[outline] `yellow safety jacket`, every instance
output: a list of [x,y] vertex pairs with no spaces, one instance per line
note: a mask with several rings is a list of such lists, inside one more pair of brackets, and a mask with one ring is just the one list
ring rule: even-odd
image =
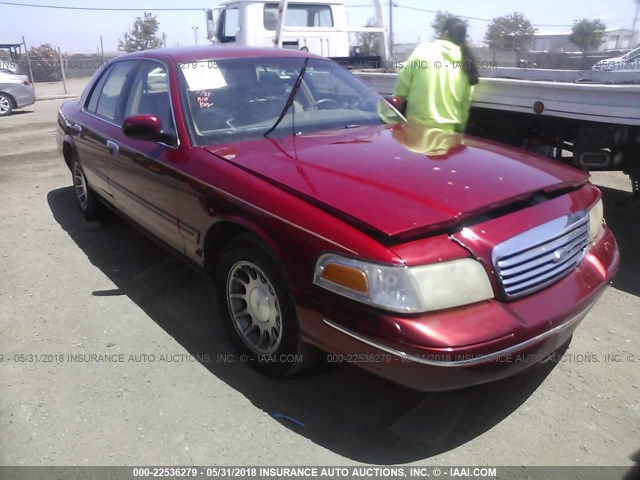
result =
[[420,44],[412,53],[399,73],[394,90],[394,95],[404,97],[408,103],[405,112],[407,119],[422,125],[460,132],[464,131],[468,118],[471,99],[471,87],[466,74],[462,69],[462,56],[460,47],[449,41],[437,40],[432,42]]

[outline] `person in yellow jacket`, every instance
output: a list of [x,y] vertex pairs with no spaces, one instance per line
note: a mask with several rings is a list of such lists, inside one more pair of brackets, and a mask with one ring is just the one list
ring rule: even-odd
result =
[[475,60],[466,42],[466,24],[458,18],[451,17],[445,23],[441,38],[432,42],[420,44],[413,52],[399,73],[394,90],[396,101],[408,120],[429,127],[436,127],[450,131],[463,132],[467,124],[471,100],[471,87],[478,82],[478,73]]

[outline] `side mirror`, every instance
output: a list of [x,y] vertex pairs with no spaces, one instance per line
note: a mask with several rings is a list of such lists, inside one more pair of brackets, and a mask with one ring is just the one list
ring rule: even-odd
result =
[[148,114],[127,117],[124,121],[122,127],[123,133],[128,137],[133,139],[166,143],[170,145],[175,143],[176,138],[174,134],[163,132],[162,127],[162,122],[157,116]]
[[216,35],[215,22],[213,16],[214,13],[212,9],[206,9],[205,11],[206,19],[206,23],[207,37],[210,41],[214,41]]

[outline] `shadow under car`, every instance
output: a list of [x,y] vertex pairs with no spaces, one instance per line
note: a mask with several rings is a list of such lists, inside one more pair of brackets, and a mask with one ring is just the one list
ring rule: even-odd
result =
[[[558,361],[548,362],[506,380],[453,392],[428,394],[410,390],[369,374],[348,364],[336,366],[322,365],[303,375],[281,380],[263,377],[241,363],[201,362],[209,371],[292,431],[340,455],[359,462],[387,465],[423,460],[458,447],[489,430],[518,409],[541,384]],[[48,192],[48,203],[56,221],[86,255],[91,263],[101,270],[118,288],[92,292],[103,297],[126,295],[192,355],[198,359],[235,354],[217,315],[213,290],[209,281],[165,251],[111,212],[105,212],[103,225],[85,223],[78,210],[72,186]]]

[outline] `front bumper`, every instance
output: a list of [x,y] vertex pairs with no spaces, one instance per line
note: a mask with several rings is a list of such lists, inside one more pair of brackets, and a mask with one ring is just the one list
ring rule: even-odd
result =
[[327,301],[321,293],[312,299],[298,298],[299,314],[304,339],[333,354],[332,359],[348,361],[376,374],[411,388],[426,391],[453,390],[508,377],[545,360],[568,341],[576,328],[600,296],[618,268],[619,256],[615,238],[606,228],[596,243],[590,246],[581,264],[571,273],[550,287],[527,297],[508,303],[493,300],[461,308],[409,317],[395,316],[342,299]]

